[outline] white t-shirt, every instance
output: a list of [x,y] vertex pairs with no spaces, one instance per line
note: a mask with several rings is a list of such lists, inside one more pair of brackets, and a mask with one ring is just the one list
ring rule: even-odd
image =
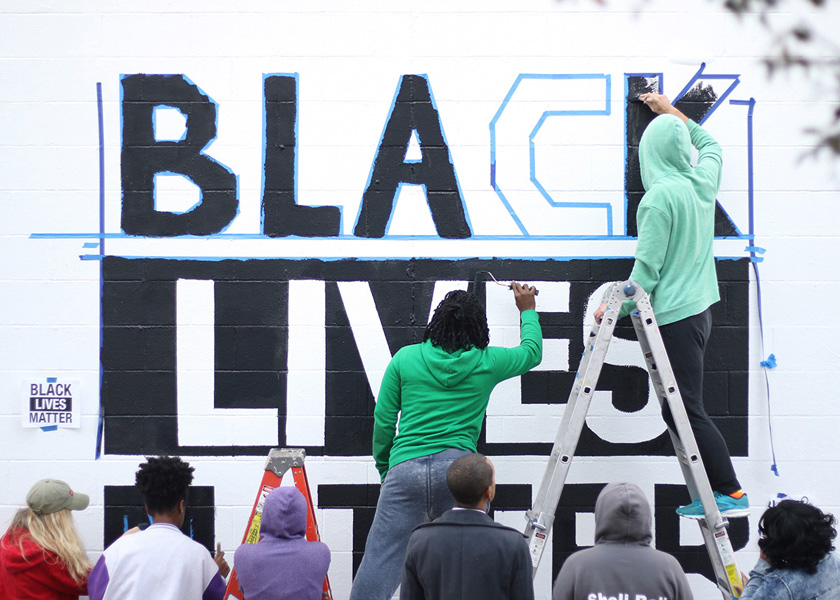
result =
[[212,557],[205,547],[186,536],[172,524],[151,524],[146,530],[120,538],[105,550],[88,577],[89,600],[222,600],[225,589],[225,584]]

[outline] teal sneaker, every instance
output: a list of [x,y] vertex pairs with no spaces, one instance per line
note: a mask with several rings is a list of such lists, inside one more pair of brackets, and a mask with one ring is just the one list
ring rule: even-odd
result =
[[676,513],[681,517],[696,519],[700,519],[705,517],[705,515],[701,502],[699,498],[694,498],[690,504],[676,508]]
[[[750,509],[749,500],[747,494],[737,499],[727,495],[714,492],[714,496],[716,501],[718,510],[723,517],[732,518],[747,517],[750,513]],[[704,510],[699,498],[693,500],[690,504],[677,508],[676,511],[679,516],[692,519],[700,519],[705,518]]]

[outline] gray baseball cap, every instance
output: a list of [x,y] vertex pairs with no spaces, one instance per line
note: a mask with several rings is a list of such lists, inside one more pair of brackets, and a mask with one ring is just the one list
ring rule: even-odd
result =
[[66,482],[53,479],[42,479],[33,485],[27,496],[27,505],[37,514],[51,514],[63,509],[78,510],[83,510],[89,505],[90,499],[88,495],[74,492]]

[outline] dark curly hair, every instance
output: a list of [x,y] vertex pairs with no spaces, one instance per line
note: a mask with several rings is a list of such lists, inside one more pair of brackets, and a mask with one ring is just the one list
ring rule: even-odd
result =
[[194,468],[177,457],[160,456],[158,457],[147,457],[147,462],[141,464],[136,474],[135,485],[142,496],[145,504],[151,514],[164,513],[175,508],[181,500],[186,501],[189,487],[193,479]]
[[431,340],[432,344],[439,347],[448,352],[452,352],[460,349],[468,350],[474,347],[481,349],[486,348],[489,343],[489,332],[485,310],[475,294],[461,290],[455,290],[448,293],[436,308],[432,318],[424,332],[423,341]]
[[765,512],[759,522],[759,533],[763,535],[757,542],[772,567],[779,569],[801,569],[810,574],[816,573],[818,563],[834,548],[833,541],[837,534],[834,516],[823,512],[806,501],[784,500]]

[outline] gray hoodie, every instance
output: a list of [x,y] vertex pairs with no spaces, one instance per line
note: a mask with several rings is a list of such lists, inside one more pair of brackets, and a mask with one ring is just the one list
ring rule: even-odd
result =
[[632,483],[609,483],[599,495],[595,507],[595,547],[576,552],[568,558],[561,569],[553,588],[553,600],[693,600],[693,596],[682,568],[674,557],[650,547],[652,517],[649,503],[640,488]]

